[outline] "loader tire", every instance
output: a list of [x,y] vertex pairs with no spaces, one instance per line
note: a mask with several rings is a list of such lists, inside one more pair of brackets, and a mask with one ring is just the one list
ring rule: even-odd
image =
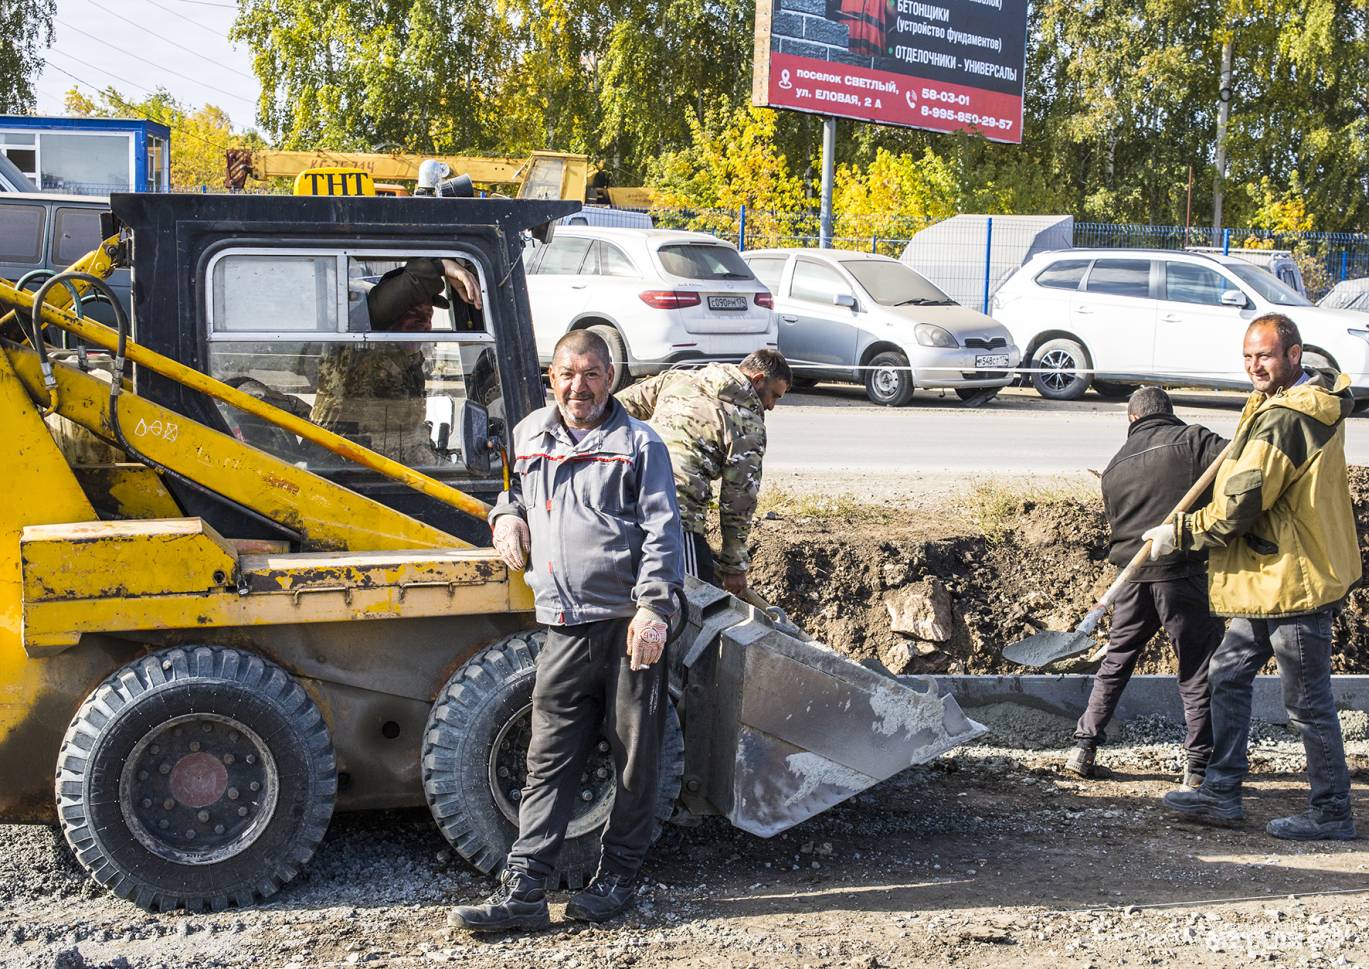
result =
[[117,670],[84,701],[68,729],[57,760],[56,795],[62,830],[77,858],[97,882],[146,909],[166,911],[181,907],[194,911],[249,905],[273,895],[308,863],[329,825],[338,788],[334,748],[319,710],[298,682],[279,666],[251,653],[222,647],[195,646],[150,653]]
[[[443,835],[460,855],[485,874],[501,870],[518,832],[517,809],[526,773],[526,754],[530,732],[530,708],[536,658],[546,638],[541,630],[519,633],[499,641],[472,657],[453,674],[433,705],[422,747],[422,780],[428,804]],[[581,888],[595,872],[599,859],[602,829],[612,805],[615,775],[607,741],[601,740],[590,758],[583,780],[592,800],[577,802],[553,882]],[[684,768],[684,739],[674,705],[670,703],[662,753],[653,842],[671,816],[680,791]]]

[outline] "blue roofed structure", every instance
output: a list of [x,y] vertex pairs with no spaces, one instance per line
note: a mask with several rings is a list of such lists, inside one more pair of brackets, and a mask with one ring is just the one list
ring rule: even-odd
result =
[[52,117],[19,115],[0,115],[0,150],[40,191],[87,195],[107,195],[113,192],[136,191],[161,192],[170,190],[170,129],[164,125],[143,119]]

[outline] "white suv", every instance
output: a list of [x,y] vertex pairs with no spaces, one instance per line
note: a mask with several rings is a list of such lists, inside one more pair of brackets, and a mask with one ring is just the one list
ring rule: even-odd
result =
[[1039,254],[1028,261],[1002,284],[991,301],[991,315],[1008,328],[1032,371],[1031,382],[1044,398],[1076,400],[1091,386],[1104,396],[1124,396],[1136,382],[1249,390],[1240,347],[1250,320],[1269,311],[1285,314],[1299,326],[1304,342],[1304,361],[1311,367],[1331,367],[1349,374],[1357,397],[1369,397],[1369,329],[1360,313],[1319,308],[1269,273],[1238,258],[1169,250],[1105,249],[1070,249]]
[[737,362],[756,349],[777,347],[776,321],[770,291],[758,281],[733,245],[704,233],[581,226],[558,226],[550,244],[524,251],[529,296],[539,361],[546,366],[556,341],[571,329],[590,328],[606,339],[617,372],[615,391],[635,377],[683,364],[717,361]]

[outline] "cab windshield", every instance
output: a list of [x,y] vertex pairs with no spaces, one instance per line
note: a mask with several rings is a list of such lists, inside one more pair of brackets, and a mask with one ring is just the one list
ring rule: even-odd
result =
[[920,274],[901,263],[878,260],[851,260],[842,262],[842,266],[854,277],[877,304],[888,306],[919,305],[953,305],[953,300]]

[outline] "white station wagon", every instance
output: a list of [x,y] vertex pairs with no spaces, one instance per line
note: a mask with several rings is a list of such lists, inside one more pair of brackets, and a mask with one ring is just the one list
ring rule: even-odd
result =
[[1069,249],[1038,254],[1000,285],[991,302],[991,314],[1009,329],[1033,372],[1030,381],[1044,398],[1076,400],[1091,386],[1104,396],[1123,396],[1139,383],[1249,390],[1241,350],[1244,332],[1253,318],[1274,311],[1289,316],[1298,326],[1304,341],[1304,362],[1310,367],[1330,367],[1349,374],[1356,396],[1369,401],[1369,325],[1361,313],[1317,307],[1267,271],[1237,257],[1168,250],[1106,249]]
[[733,245],[705,233],[585,226],[559,226],[549,244],[524,251],[528,290],[539,361],[547,366],[556,341],[569,330],[587,328],[601,335],[609,345],[616,373],[615,391],[637,377],[682,365],[719,361],[738,362],[756,349],[777,347],[776,323],[770,291],[759,282]]

